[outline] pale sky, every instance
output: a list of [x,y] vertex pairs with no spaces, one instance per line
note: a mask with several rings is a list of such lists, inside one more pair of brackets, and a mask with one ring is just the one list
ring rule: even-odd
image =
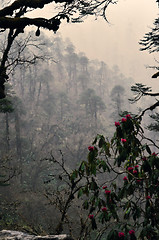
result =
[[[138,43],[145,33],[149,31],[149,28],[153,26],[153,23],[159,12],[158,6],[155,0],[119,0],[118,4],[110,5],[107,11],[107,17],[110,23],[109,25],[104,19],[98,18],[96,21],[94,17],[88,17],[83,23],[69,24],[65,22],[60,27],[60,32],[63,38],[69,38],[75,46],[77,52],[84,52],[90,60],[97,59],[105,62],[109,66],[118,65],[121,72],[128,77],[133,77],[136,82],[150,83],[158,84],[158,80],[151,80],[151,75],[153,74],[153,70],[148,70],[144,67],[147,65],[155,65],[155,55],[151,55],[146,52],[139,51],[140,46]],[[46,16],[46,12],[48,19],[53,11],[49,5],[41,12],[45,12],[40,16]],[[53,37],[51,32],[46,32],[49,36]],[[37,12],[38,16],[39,12]]]
[[147,82],[150,78],[153,70],[146,70],[144,65],[150,64],[154,65],[154,55],[151,55],[146,52],[139,51],[140,46],[138,43],[140,39],[144,36],[144,33],[149,31],[149,27],[153,27],[153,22],[157,16],[158,10],[157,3],[153,0],[119,0],[118,4],[109,6],[107,14],[110,24],[106,23],[103,19],[98,19],[96,20],[88,18],[84,23],[80,24],[76,24],[64,25],[61,31],[62,36],[69,37],[76,47],[77,51],[81,51],[85,52],[90,59],[97,59],[105,61],[110,66],[117,64],[123,74],[127,76],[131,76],[135,78],[138,83],[142,81]]

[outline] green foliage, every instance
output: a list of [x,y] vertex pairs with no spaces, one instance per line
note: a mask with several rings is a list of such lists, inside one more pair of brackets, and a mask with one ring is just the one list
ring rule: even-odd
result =
[[146,85],[140,83],[136,83],[135,85],[131,87],[131,91],[134,93],[135,97],[131,99],[128,100],[132,102],[132,103],[136,102],[142,98],[142,97],[146,95],[152,91],[151,87],[147,87]]
[[14,111],[13,105],[12,101],[7,98],[3,99],[0,99],[0,112],[7,113],[7,112],[10,113]]
[[98,117],[96,116],[98,111],[101,111],[105,109],[105,105],[101,98],[102,97],[97,96],[94,90],[89,88],[89,89],[86,90],[81,94],[80,103],[85,105],[85,107],[86,113],[91,115],[93,117],[94,115],[96,119]]
[[[94,146],[89,146],[88,161],[83,161],[78,169],[74,170],[72,177],[74,181],[78,181],[80,176],[87,176],[87,182],[78,190],[78,197],[84,199],[83,204],[83,208],[88,211],[88,213],[93,230],[98,229],[99,235],[105,232],[107,236],[105,239],[125,239],[123,240],[129,239],[133,240],[138,239],[158,239],[159,235],[159,213],[158,209],[159,189],[159,182],[158,178],[159,174],[159,158],[155,152],[152,153],[150,146],[142,140],[144,140],[143,130],[140,125],[140,121],[136,118],[132,118],[128,113],[125,118],[122,118],[120,122],[116,123],[116,130],[114,136],[110,141],[101,135],[97,135],[93,143]],[[103,174],[103,180],[106,175],[108,180],[104,181],[99,181],[98,178],[101,178],[101,174]],[[110,223],[112,227],[110,231]],[[104,228],[100,227],[104,224]]]
[[158,44],[158,40],[159,26],[158,28],[159,23],[159,19],[157,17],[154,22],[154,26],[149,33],[146,33],[144,37],[140,42],[140,43],[142,46],[140,50],[142,51],[147,50],[150,52],[148,53],[158,52],[159,50]]

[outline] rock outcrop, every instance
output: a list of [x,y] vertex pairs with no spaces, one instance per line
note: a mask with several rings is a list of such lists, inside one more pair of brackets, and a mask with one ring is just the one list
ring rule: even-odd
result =
[[18,231],[5,230],[1,230],[3,231],[0,231],[0,240],[73,240],[72,238],[65,234],[61,235],[54,235],[40,236],[30,235],[26,233]]

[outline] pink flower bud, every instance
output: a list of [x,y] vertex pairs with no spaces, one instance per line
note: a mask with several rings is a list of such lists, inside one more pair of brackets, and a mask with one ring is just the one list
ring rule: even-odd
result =
[[128,120],[126,118],[122,118],[121,120],[122,122],[126,122]]
[[132,167],[128,167],[127,169],[129,172],[133,170],[135,168]]
[[134,235],[135,233],[135,231],[134,230],[130,230],[129,233],[130,235]]
[[127,114],[126,117],[127,119],[131,119],[132,118],[130,114]]
[[137,179],[136,182],[139,183],[143,180]]
[[106,186],[101,187],[104,189],[105,189],[108,187]]
[[124,143],[128,140],[125,139],[121,139],[121,142]]
[[107,195],[108,195],[112,192],[110,190],[106,190],[105,193]]
[[152,196],[147,195],[149,196],[146,196],[146,198],[147,200],[152,198],[150,197]]
[[108,208],[104,207],[101,209],[103,212],[107,212],[107,209]]
[[139,165],[135,165],[137,166],[134,166],[134,168],[139,168]]
[[126,235],[122,232],[119,232],[118,235],[119,238],[122,238]]
[[121,125],[120,124],[119,122],[115,122],[115,125],[116,127]]
[[92,215],[91,213],[88,217],[89,219],[93,219],[94,217],[93,213]]
[[152,156],[156,156],[158,155],[154,152],[153,151]]
[[91,153],[94,149],[94,147],[93,146],[89,146],[88,149]]
[[128,181],[128,178],[126,176],[122,179],[125,181]]

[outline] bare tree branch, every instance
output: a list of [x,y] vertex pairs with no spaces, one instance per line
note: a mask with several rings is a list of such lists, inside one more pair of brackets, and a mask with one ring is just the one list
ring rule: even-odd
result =
[[142,118],[144,116],[145,112],[149,111],[150,110],[151,111],[155,109],[155,108],[159,106],[159,101],[156,102],[156,103],[147,108],[143,110],[141,114],[140,114],[138,118]]

